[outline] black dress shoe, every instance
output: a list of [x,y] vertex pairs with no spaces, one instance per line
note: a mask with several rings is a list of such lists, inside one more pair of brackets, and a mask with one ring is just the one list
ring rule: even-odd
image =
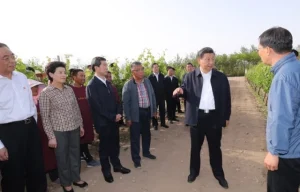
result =
[[170,127],[165,124],[162,124],[161,127],[168,128]]
[[105,181],[109,183],[112,183],[114,180],[112,175],[111,174],[111,173],[107,174],[103,174],[104,176]]
[[192,174],[191,173],[188,177],[188,182],[190,183],[194,182],[197,176],[196,176]]
[[131,170],[124,167],[120,167],[118,168],[114,168],[114,172],[119,172],[123,174],[127,174],[131,172]]
[[135,168],[141,168],[141,163],[137,162],[139,163],[134,163]]
[[219,184],[224,188],[227,189],[229,188],[228,183],[225,178],[221,178],[223,179],[218,179]]
[[142,155],[145,157],[150,159],[154,159],[152,160],[156,159],[156,156],[155,156],[151,154],[146,154],[148,155]]
[[73,183],[74,186],[79,186],[77,187],[83,188],[89,185],[87,184],[89,183],[84,182],[81,184],[74,182]]
[[153,127],[155,128],[153,129],[158,130],[158,126],[157,125]]

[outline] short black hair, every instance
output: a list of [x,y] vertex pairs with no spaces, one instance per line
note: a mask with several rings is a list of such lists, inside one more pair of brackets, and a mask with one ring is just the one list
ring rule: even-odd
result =
[[158,63],[153,63],[151,66],[152,69],[156,64],[158,67]]
[[5,47],[10,48],[5,44],[0,42],[0,48]]
[[83,70],[81,69],[77,69],[71,68],[73,69],[69,69],[70,76],[72,77],[77,76],[78,72],[83,72]]
[[204,54],[210,53],[211,55],[211,53],[215,55],[215,53],[213,49],[209,47],[206,47],[202,48],[202,49],[198,51],[197,56],[199,58],[203,58]]
[[109,71],[107,71],[107,74],[111,74],[111,72]]
[[50,75],[50,73],[55,73],[55,72],[58,67],[62,67],[66,69],[66,64],[64,62],[59,61],[55,61],[48,63],[45,68],[45,71],[48,77],[48,78],[52,83],[53,79]]
[[269,47],[273,49],[276,53],[280,54],[284,53],[291,52],[293,43],[293,39],[292,35],[287,29],[280,27],[273,27],[263,32],[259,37],[259,42],[261,46],[265,47]]
[[174,68],[170,66],[168,66],[167,69],[167,71],[171,69],[175,71],[175,68]]
[[189,62],[189,63],[186,64],[189,65],[193,66],[193,64]]
[[100,66],[102,61],[106,61],[107,60],[103,57],[94,57],[92,60],[91,64],[93,72],[95,72],[95,66],[99,67]]
[[299,52],[297,50],[293,49],[292,51],[296,56],[297,58],[299,56]]
[[35,69],[29,66],[27,66],[26,69],[27,71],[31,71],[35,73]]

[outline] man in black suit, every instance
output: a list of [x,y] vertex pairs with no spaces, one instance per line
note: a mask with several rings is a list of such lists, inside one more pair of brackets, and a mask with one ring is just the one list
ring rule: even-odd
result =
[[175,118],[176,108],[176,99],[178,99],[177,97],[173,97],[173,91],[180,86],[177,78],[174,75],[175,68],[169,66],[167,69],[168,73],[164,80],[165,94],[166,95],[167,107],[168,119],[172,125],[173,121],[179,121]]
[[113,166],[114,172],[119,172],[123,174],[131,173],[129,169],[123,167],[120,162],[119,155],[119,151],[120,147],[119,142],[119,131],[117,123],[121,120],[122,116],[122,105],[118,103],[113,91],[111,83],[107,81],[105,77],[108,72],[108,68],[107,63],[105,58],[101,57],[95,57],[92,61],[91,65],[94,73],[95,71],[95,75],[88,84],[86,89],[86,93],[89,104],[90,105],[96,131],[100,135],[99,152],[100,160],[104,177],[107,182],[111,183],[114,181],[111,173],[111,169],[110,162]]
[[[184,80],[187,74],[193,71],[194,69],[194,68],[193,64],[189,62],[186,66],[186,72],[183,76],[182,78],[182,82],[184,82]],[[186,101],[184,98],[184,109],[186,112]]]
[[[155,93],[157,108],[159,108],[159,110],[161,125],[163,127],[168,128],[168,127],[165,122],[165,102],[164,83],[164,78],[163,74],[160,73],[158,64],[157,63],[153,63],[152,66],[152,71],[153,73],[148,77],[151,83]],[[158,123],[157,118],[153,117],[152,117],[152,123],[156,131],[157,129],[158,131]]]
[[222,166],[222,156],[221,147],[222,127],[228,127],[231,111],[231,99],[229,82],[225,74],[213,69],[215,61],[215,54],[212,48],[206,47],[198,51],[197,60],[200,66],[194,71],[186,75],[186,77],[181,87],[176,89],[173,94],[176,95],[183,94],[186,99],[187,111],[186,109],[185,123],[190,125],[191,145],[190,170],[190,174],[188,177],[188,182],[193,182],[199,174],[200,168],[200,152],[205,136],[207,140],[209,148],[210,162],[214,176],[218,180],[220,185],[224,188],[228,188],[228,184],[226,180]]

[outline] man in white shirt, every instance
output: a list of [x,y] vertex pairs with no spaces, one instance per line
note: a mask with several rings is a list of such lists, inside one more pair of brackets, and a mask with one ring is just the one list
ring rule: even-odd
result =
[[44,170],[41,145],[38,129],[36,124],[37,114],[35,105],[32,96],[31,89],[29,86],[28,81],[25,75],[19,72],[15,71],[16,63],[15,56],[8,47],[8,46],[0,42],[0,160],[2,179],[2,192],[24,192],[25,186],[28,192],[45,192],[47,188],[46,178]]
[[190,170],[190,174],[188,177],[188,182],[193,182],[200,173],[200,152],[205,136],[207,140],[209,148],[210,162],[214,176],[218,180],[220,185],[224,188],[228,189],[228,184],[226,180],[222,166],[222,157],[221,146],[222,128],[228,125],[231,112],[231,100],[229,83],[227,77],[222,73],[213,69],[215,61],[215,54],[212,48],[206,47],[198,51],[197,60],[200,66],[192,72],[188,73],[185,78],[182,86],[174,91],[173,95],[183,94],[186,101],[186,110],[185,123],[190,125],[191,145]]

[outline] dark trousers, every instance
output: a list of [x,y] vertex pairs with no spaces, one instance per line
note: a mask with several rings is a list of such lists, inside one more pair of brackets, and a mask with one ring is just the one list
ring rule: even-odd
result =
[[181,105],[179,97],[178,99],[177,97],[176,102],[177,111],[179,112],[183,111],[181,109]]
[[143,155],[149,155],[150,153],[151,134],[150,129],[150,108],[146,109],[139,108],[139,122],[132,122],[130,129],[131,150],[131,154],[133,162],[138,163],[140,163],[141,159],[140,154],[139,156],[140,150],[140,135],[142,135],[142,145]]
[[268,171],[267,180],[267,192],[298,192],[298,190],[300,182],[300,158],[294,159],[287,159],[279,158],[279,161],[278,170],[274,171]]
[[224,178],[224,174],[222,166],[222,157],[221,146],[222,128],[217,126],[216,125],[215,112],[205,113],[201,110],[199,110],[198,115],[198,126],[191,126],[190,130],[191,142],[190,170],[190,173],[196,176],[199,175],[201,159],[200,161],[200,152],[205,136],[207,139],[209,149],[210,163],[213,173],[216,178]]
[[54,169],[48,172],[49,177],[52,182],[56,181],[59,177],[58,174],[58,169]]
[[168,119],[171,120],[175,120],[176,106],[176,102],[175,98],[167,98],[167,109]]
[[29,192],[45,192],[47,188],[46,174],[44,170],[43,157],[40,138],[39,131],[34,118],[30,118],[30,123],[23,121],[16,122],[5,124],[0,124],[0,138],[3,143],[8,151],[9,157],[8,161],[3,161],[1,170],[2,178],[2,192],[24,192],[26,185],[26,190]]
[[[157,104],[157,108],[159,109],[159,113],[160,117],[161,125],[165,125],[165,100],[159,100]],[[154,126],[158,126],[158,120],[156,118],[152,117],[152,125]]]
[[80,130],[78,127],[77,129],[70,131],[63,131],[65,132],[58,131],[54,131],[57,143],[57,147],[55,148],[55,152],[57,163],[59,176],[61,185],[64,186],[71,186],[73,182],[78,182],[81,180],[80,175],[80,165],[81,167],[80,158]]
[[90,153],[89,151],[88,144],[89,143],[83,143],[85,144],[80,144],[80,153],[81,155],[87,163],[91,162],[93,159],[93,158]]
[[119,157],[120,148],[119,139],[119,129],[117,123],[112,122],[108,125],[100,128],[99,137],[100,135],[99,152],[100,161],[102,168],[102,170],[103,174],[107,174],[111,173],[111,168],[110,163],[112,164],[114,168],[118,168],[122,166],[121,165]]

